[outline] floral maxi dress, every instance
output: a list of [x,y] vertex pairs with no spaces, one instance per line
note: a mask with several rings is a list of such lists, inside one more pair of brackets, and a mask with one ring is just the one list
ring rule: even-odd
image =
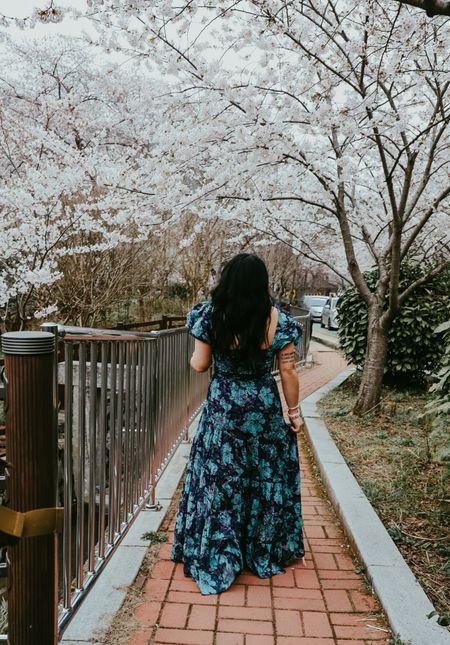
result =
[[[192,446],[176,521],[172,560],[184,563],[184,573],[194,579],[203,595],[219,593],[228,589],[241,569],[248,569],[263,579],[282,572],[287,564],[304,555],[301,514],[299,461],[296,435],[284,420],[277,386],[271,371],[274,354],[291,342],[298,343],[301,335],[298,325],[292,317],[280,310],[276,331],[271,346],[261,352],[257,365],[250,366],[238,362],[233,351],[214,356],[214,374],[210,383],[206,401]],[[193,307],[188,315],[188,328],[194,337],[209,344],[211,325],[211,303],[203,302]]]

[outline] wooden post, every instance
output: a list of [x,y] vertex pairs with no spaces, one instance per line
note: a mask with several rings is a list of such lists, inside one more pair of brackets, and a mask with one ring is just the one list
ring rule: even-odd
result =
[[[40,508],[54,507],[56,500],[57,474],[56,446],[57,440],[53,406],[55,338],[53,334],[45,332],[10,332],[2,335],[2,348],[5,355],[5,374],[7,381],[6,437],[7,453],[7,503],[11,509],[23,512]],[[35,537],[22,538],[16,545],[8,547],[9,564],[8,619],[8,644],[13,645],[53,645],[57,642],[57,586],[56,541],[54,533]]]

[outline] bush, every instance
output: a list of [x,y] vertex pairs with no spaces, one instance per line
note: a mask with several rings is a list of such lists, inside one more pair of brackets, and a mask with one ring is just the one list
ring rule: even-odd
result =
[[[388,332],[387,360],[385,366],[385,382],[393,381],[397,384],[416,386],[423,383],[426,373],[437,369],[442,359],[443,351],[442,339],[433,333],[435,328],[450,317],[450,270],[446,270],[420,287],[406,300]],[[364,365],[366,351],[368,314],[367,305],[360,297],[355,287],[349,287],[340,299],[338,305],[340,344],[347,358],[360,368]],[[400,292],[430,269],[429,267],[410,263],[402,266],[400,281]],[[375,289],[379,271],[374,270],[364,274],[370,289]],[[389,301],[386,296],[386,308]]]
[[441,363],[441,368],[438,373],[439,381],[433,385],[430,391],[433,392],[433,400],[426,407],[427,413],[433,417],[431,431],[429,439],[430,452],[435,461],[450,463],[450,433],[448,421],[448,417],[450,412],[450,321],[446,321],[435,330],[435,334],[440,338],[444,351]]
[[435,329],[435,334],[440,337],[443,350],[443,354],[441,362],[441,368],[438,373],[439,381],[432,386],[430,391],[434,393],[434,401],[427,406],[431,413],[445,415],[450,413],[450,320],[448,320]]

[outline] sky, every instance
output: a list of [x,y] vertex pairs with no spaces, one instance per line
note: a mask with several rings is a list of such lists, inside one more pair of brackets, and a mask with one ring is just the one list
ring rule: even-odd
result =
[[[39,24],[32,30],[21,30],[17,28],[11,27],[12,31],[22,34],[25,37],[32,37],[32,38],[54,33],[78,36],[86,27],[86,20],[81,21],[65,18],[62,22],[49,25]],[[45,9],[49,3],[45,0],[0,0],[0,14],[10,17],[17,18],[25,18],[31,14],[35,8]],[[85,0],[57,0],[57,6],[66,7],[75,7],[82,10],[86,7]]]
[[[80,36],[85,32],[94,37],[98,36],[97,32],[88,19],[82,19],[74,20],[67,16],[60,22],[47,24],[39,23],[32,29],[21,29],[17,27],[8,27],[8,33],[17,39],[24,38],[32,39],[54,34],[58,34],[70,36]],[[35,8],[44,9],[49,6],[51,0],[0,0],[0,15],[22,19],[30,16]],[[225,55],[212,44],[211,50],[204,50],[203,55],[213,60],[220,56],[224,66],[233,69],[237,66],[241,68],[242,62],[230,46]],[[62,7],[73,7],[82,12],[87,6],[86,0],[55,0],[55,5]],[[202,30],[203,26],[199,21],[197,25],[194,20],[189,31],[189,39],[194,39],[198,30]],[[204,38],[208,39],[207,33]]]

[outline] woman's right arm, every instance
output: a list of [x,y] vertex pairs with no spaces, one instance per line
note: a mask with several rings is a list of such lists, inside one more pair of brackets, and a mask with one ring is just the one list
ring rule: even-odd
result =
[[194,351],[190,360],[190,364],[193,369],[198,372],[206,372],[212,364],[212,353],[210,345],[202,341],[195,339]]
[[[289,343],[278,352],[278,363],[283,392],[287,406],[291,409],[292,416],[296,416],[298,408],[299,396],[299,380],[295,362],[295,358],[294,343]],[[303,422],[299,412],[299,417],[290,420],[293,432],[298,432]]]

